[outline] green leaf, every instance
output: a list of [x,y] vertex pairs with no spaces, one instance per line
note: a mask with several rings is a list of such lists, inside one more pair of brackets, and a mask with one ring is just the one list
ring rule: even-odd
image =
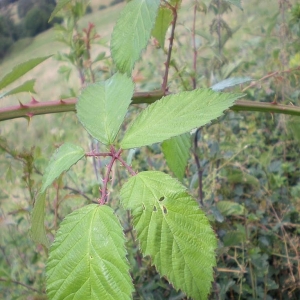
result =
[[43,244],[47,247],[49,247],[49,242],[46,236],[44,225],[44,218],[45,200],[46,190],[53,182],[57,178],[65,171],[66,171],[73,165],[79,161],[85,154],[84,150],[80,147],[67,143],[58,148],[51,158],[43,176],[42,186],[40,192],[37,197],[36,202],[33,209],[31,221],[31,235],[33,240],[37,243]]
[[299,143],[300,143],[300,120],[299,116],[290,116],[288,120],[287,125],[288,130],[293,137],[293,139]]
[[166,33],[169,26],[172,21],[173,17],[172,12],[170,9],[163,7],[162,6],[159,10],[158,15],[156,19],[155,25],[152,31],[152,36],[156,38],[162,48],[164,48],[165,38]]
[[187,163],[188,159],[190,155],[189,150],[191,146],[191,139],[190,134],[187,133],[167,140],[162,143],[162,149],[168,165],[171,170],[176,176],[176,177],[182,181]]
[[50,254],[46,268],[47,282],[47,292],[49,299],[87,299],[91,300],[102,299],[131,299],[133,288],[129,271],[129,266],[126,258],[125,239],[122,228],[119,221],[110,207],[93,204],[79,209],[73,212],[64,219],[56,236],[55,240],[50,249]]
[[51,22],[52,20],[57,14],[60,10],[64,8],[67,4],[71,2],[73,0],[59,0],[59,2],[58,0],[55,8],[50,17],[48,22]]
[[100,53],[99,53],[97,57],[93,60],[94,63],[102,60],[105,59],[106,55],[106,52],[102,52]]
[[216,205],[218,209],[224,216],[237,215],[244,215],[245,211],[244,206],[241,205],[237,203],[231,201],[227,201],[223,200],[225,201],[219,201]]
[[248,77],[233,77],[224,80],[218,83],[211,86],[211,89],[215,91],[220,91],[225,89],[231,87],[242,84],[248,82],[252,80],[252,78]]
[[53,182],[57,178],[65,171],[67,171],[70,167],[78,162],[85,154],[84,150],[80,147],[69,143],[66,143],[59,147],[56,151],[52,156],[43,176],[42,187],[40,192],[43,193]]
[[111,55],[119,71],[130,75],[136,61],[140,58],[142,50],[145,49],[151,34],[152,29],[154,25],[160,3],[160,0],[133,0],[127,3],[121,14],[113,31],[111,41]]
[[33,79],[28,81],[27,81],[21,85],[9,91],[2,94],[0,94],[0,99],[4,97],[20,93],[25,92],[36,93],[34,89],[35,79]]
[[235,100],[243,96],[242,94],[224,93],[218,93],[208,89],[199,89],[191,91],[187,91],[164,97],[160,100],[148,106],[135,120],[128,129],[121,143],[121,148],[125,149],[138,147],[156,143],[187,132],[193,129],[204,125],[222,115],[223,111],[233,105]]
[[246,238],[245,234],[241,233],[243,232],[235,231],[230,231],[228,232],[227,232],[223,239],[223,242],[225,247],[236,246],[240,244],[245,242]]
[[231,169],[229,174],[227,174],[226,178],[229,183],[233,183],[235,184],[239,183],[244,184],[248,184],[252,186],[257,189],[260,187],[260,184],[258,179],[254,176],[250,174],[243,172],[242,171],[237,169],[233,169],[232,171]]
[[242,6],[241,5],[241,0],[224,0],[232,4],[233,5],[234,5],[242,10],[243,10]]
[[76,106],[78,118],[88,132],[96,139],[105,144],[112,144],[117,134],[127,112],[129,104],[130,104],[134,89],[134,85],[131,79],[124,74],[117,73],[112,77],[104,82],[101,82],[90,85],[83,91],[79,98]]
[[176,289],[181,289],[190,297],[197,299],[207,299],[213,277],[213,268],[216,264],[215,253],[217,242],[215,235],[204,213],[199,207],[197,202],[187,193],[185,187],[176,180],[164,173],[156,171],[151,171],[147,172],[142,172],[132,178],[121,188],[121,200],[124,208],[132,210],[133,222],[143,254],[150,255],[154,264],[162,276],[166,276]]
[[0,90],[15,81],[28,72],[39,64],[41,63],[50,57],[52,56],[51,55],[47,56],[38,58],[31,59],[26,62],[20,64],[14,67],[12,71],[4,76],[0,81]]
[[31,226],[30,233],[31,237],[35,243],[40,244],[42,244],[48,248],[49,248],[50,244],[48,239],[46,235],[45,225],[44,224],[45,206],[45,202],[46,192],[42,192],[44,193],[39,193],[36,200],[31,218]]

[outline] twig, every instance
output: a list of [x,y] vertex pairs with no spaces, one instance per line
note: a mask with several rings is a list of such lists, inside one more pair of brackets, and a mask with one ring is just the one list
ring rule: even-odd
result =
[[198,198],[201,205],[202,207],[203,205],[203,183],[202,185],[203,170],[202,170],[198,154],[197,155],[198,143],[198,134],[201,129],[202,128],[198,128],[196,131],[194,141],[194,150],[193,152],[195,160],[197,166],[198,180],[199,185]]
[[251,82],[250,85],[249,85],[242,90],[242,92],[244,92],[250,88],[254,87],[255,86],[262,81],[272,77],[275,77],[277,75],[286,73],[290,73],[294,71],[300,70],[300,66],[294,68],[282,71],[275,71],[268,74],[259,79],[259,80]]
[[120,162],[128,171],[132,176],[135,176],[136,174],[130,166],[120,157],[118,159]]
[[101,191],[101,197],[99,200],[99,204],[105,204],[107,201],[108,194],[107,189],[108,184],[110,175],[114,162],[120,158],[120,155],[122,151],[122,149],[118,150],[118,152],[116,152],[114,147],[112,145],[110,149],[111,151],[111,155],[112,157],[110,162],[107,167],[107,172],[105,177],[103,181],[103,187]]
[[292,264],[290,261],[289,253],[288,253],[286,237],[286,232],[284,228],[284,226],[282,226],[282,222],[279,217],[276,211],[273,206],[272,202],[270,201],[269,200],[269,204],[280,226],[282,233],[283,237],[283,241],[286,254],[287,261],[288,263],[288,267],[290,270],[290,274],[293,280],[293,282],[296,282],[296,280],[293,273]]
[[81,191],[68,186],[64,186],[63,189],[69,190],[76,194],[78,194],[85,198],[86,199],[91,202],[98,203],[94,201],[89,197]]
[[[20,285],[30,290],[35,292],[40,293],[40,291],[32,287],[18,281],[12,280],[10,279],[0,278],[0,281],[5,282],[11,282],[15,284]],[[42,293],[45,294],[45,292]]]
[[175,7],[174,7],[164,0],[164,1],[171,10],[173,14],[172,26],[171,30],[171,34],[169,40],[170,40],[168,52],[167,56],[167,60],[165,63],[165,73],[163,78],[162,89],[163,93],[165,94],[167,90],[168,78],[169,69],[171,57],[173,46],[174,38],[175,34],[175,30],[177,18],[177,3]]
[[102,156],[103,157],[112,156],[114,155],[110,152],[106,152],[102,153],[98,152],[94,152],[93,150],[90,152],[85,153],[85,156],[88,157],[98,157]]
[[[23,106],[18,105],[2,108],[0,110],[0,121],[3,121],[18,118],[26,118],[31,119],[33,116],[40,115],[76,111],[77,98],[71,98],[71,99],[40,102],[33,104],[31,102]],[[278,113],[290,115],[300,116],[300,107],[291,105],[276,104],[268,102],[263,102],[244,100],[237,100],[233,106],[230,109],[234,111],[253,111],[271,113]],[[165,95],[160,91],[155,91],[153,92],[143,92],[135,93],[132,99],[132,104],[151,104],[163,97]]]

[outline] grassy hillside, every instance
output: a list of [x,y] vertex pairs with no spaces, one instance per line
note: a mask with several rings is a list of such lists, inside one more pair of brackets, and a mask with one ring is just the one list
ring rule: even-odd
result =
[[[27,38],[17,41],[12,47],[9,54],[0,65],[1,74],[5,74],[11,70],[15,66],[31,58],[53,54],[55,54],[59,51],[65,51],[65,47],[62,43],[55,41],[55,29],[50,29],[33,38]],[[39,99],[56,99],[62,93],[66,86],[61,86],[62,78],[60,78],[57,72],[60,64],[53,59],[49,59],[41,65],[37,67],[19,81],[14,84],[16,85],[31,78],[37,78],[36,89]],[[124,4],[115,5],[103,10],[98,10],[99,3],[109,3],[109,1],[92,1],[93,13],[87,15],[81,20],[80,25],[82,28],[87,26],[89,22],[94,23],[99,34],[100,34],[102,41],[108,41],[114,25],[121,9]],[[93,55],[97,55],[101,51],[103,51],[103,47],[99,46],[94,47]],[[15,101],[17,97],[11,97],[11,101]],[[78,84],[75,76],[74,81],[74,85]],[[23,93],[22,98],[25,97]]]

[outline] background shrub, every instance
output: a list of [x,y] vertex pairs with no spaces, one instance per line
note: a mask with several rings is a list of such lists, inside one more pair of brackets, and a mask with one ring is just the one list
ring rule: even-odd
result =
[[33,7],[35,3],[34,0],[19,0],[18,3],[17,9],[18,15],[20,19],[24,18],[27,14]]
[[34,36],[42,32],[50,27],[48,23],[49,15],[43,10],[38,9],[40,8],[34,7],[28,13],[25,18],[24,23],[25,28],[28,36]]
[[102,3],[99,7],[99,10],[102,10],[107,8],[107,6],[106,5],[102,5]]
[[19,30],[18,26],[15,25],[12,19],[9,14],[8,15],[4,15],[0,16],[0,58],[3,58],[12,44],[19,38]]
[[122,2],[124,2],[124,0],[113,0],[110,5],[111,6],[118,4]]

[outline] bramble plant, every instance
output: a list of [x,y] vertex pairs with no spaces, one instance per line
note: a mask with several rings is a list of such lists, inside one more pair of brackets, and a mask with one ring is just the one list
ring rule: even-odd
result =
[[206,217],[196,200],[191,197],[181,183],[165,173],[156,171],[147,171],[136,174],[122,158],[122,151],[165,141],[204,125],[222,115],[242,94],[218,93],[208,89],[199,89],[166,96],[146,108],[129,126],[123,136],[119,137],[118,133],[124,120],[134,92],[134,85],[130,77],[135,63],[139,58],[150,37],[160,5],[160,0],[152,1],[132,1],[127,4],[113,32],[111,43],[111,50],[118,72],[104,82],[97,82],[86,87],[79,96],[76,108],[78,119],[91,136],[109,148],[107,153],[87,152],[77,145],[63,144],[52,157],[44,174],[42,186],[36,201],[32,217],[32,237],[37,242],[49,246],[44,227],[44,213],[46,190],[62,173],[85,157],[110,157],[98,205],[92,204],[79,209],[68,215],[62,223],[51,248],[46,270],[47,274],[47,293],[50,299],[64,299],[72,295],[92,299],[130,299],[133,290],[125,248],[125,238],[120,223],[113,210],[107,204],[109,183],[113,166],[117,162],[121,163],[132,177],[128,181],[120,190],[121,203],[124,208],[131,211],[134,225],[143,255],[149,255],[160,274],[168,279],[176,289],[182,289],[187,295],[196,299],[205,299],[209,293],[215,264],[216,237]]
[[[217,235],[210,223],[212,218],[221,223],[226,216],[247,217],[244,205],[225,200],[216,202],[216,206],[211,208],[213,217],[207,218],[203,197],[202,177],[203,171],[199,157],[198,140],[201,127],[221,117],[227,109],[300,115],[300,107],[282,104],[241,100],[249,89],[267,78],[276,78],[298,71],[300,67],[294,63],[290,69],[270,73],[255,82],[249,77],[229,77],[234,68],[225,68],[227,61],[224,45],[234,33],[222,16],[233,5],[242,10],[241,1],[195,1],[193,25],[193,68],[185,71],[188,75],[190,82],[185,81],[172,56],[178,10],[182,4],[182,0],[135,0],[127,1],[114,28],[110,43],[113,74],[106,73],[107,80],[100,79],[92,68],[93,63],[106,58],[104,51],[92,62],[90,50],[91,44],[98,37],[91,22],[81,33],[77,25],[78,20],[84,15],[87,4],[68,0],[59,0],[50,20],[65,8],[72,10],[65,24],[56,25],[61,39],[71,50],[69,54],[61,53],[56,56],[58,60],[67,62],[78,70],[82,90],[78,98],[43,102],[37,102],[33,97],[30,103],[0,109],[0,121],[23,117],[30,119],[35,115],[76,110],[77,119],[91,138],[91,147],[69,143],[61,144],[52,156],[43,174],[42,184],[35,198],[29,169],[27,181],[31,198],[35,199],[31,219],[31,238],[49,252],[46,268],[46,292],[49,299],[132,299],[135,287],[131,269],[129,244],[124,233],[127,229],[114,208],[120,206],[128,211],[142,256],[148,256],[158,272],[177,290],[181,290],[187,297],[203,300],[208,299],[212,284],[217,284],[214,275],[218,245]],[[60,223],[53,242],[49,240],[49,229],[45,227],[45,214],[47,190],[57,182],[59,186],[63,174],[78,162],[93,159],[95,170],[104,175],[98,187],[99,197],[94,202],[73,211]],[[155,37],[155,42],[167,56],[160,90],[145,92],[137,92],[133,71],[148,43],[151,36]],[[252,298],[256,299],[258,293],[254,281],[253,265],[266,260],[254,246],[247,246],[249,230],[247,220],[244,227],[229,231],[222,250],[241,268],[236,271],[239,275],[244,273],[247,264],[252,282]],[[211,38],[199,31],[197,35],[204,35],[214,54],[210,71],[222,80],[208,88],[197,88],[197,77],[196,11],[205,12],[210,9],[214,14],[210,27]],[[151,145],[161,142],[161,147],[168,166],[176,178],[162,171],[136,171],[131,161],[138,148]],[[0,81],[0,91],[50,57],[46,56],[27,61],[15,68]],[[191,186],[198,184],[198,199],[194,198],[188,191],[183,181],[190,149],[193,148],[197,179],[190,181]],[[110,196],[116,164],[121,166],[127,176],[127,182],[121,185],[119,195]],[[228,181],[234,184],[245,181],[256,186],[258,180],[253,176],[243,173],[238,169],[228,169]],[[1,95],[0,98],[22,92],[35,93],[33,79]],[[173,67],[176,72],[176,78],[185,90],[174,94],[168,84],[169,72]],[[5,143],[0,140],[0,148],[24,161],[27,168],[34,168],[30,156],[19,157],[7,148]],[[138,103],[150,104],[130,120],[129,106]],[[219,300],[234,283],[231,279],[220,293],[216,287],[214,291]],[[224,89],[249,83],[238,93],[220,92]],[[63,66],[60,70],[68,81],[72,67]],[[164,48],[167,31],[170,26],[170,36],[168,50]],[[234,254],[225,248],[242,243],[242,247],[234,249]],[[221,159],[216,156],[216,167],[213,176],[219,171]],[[250,259],[244,264],[244,248]],[[242,286],[242,281],[240,276],[236,282]],[[70,89],[70,95],[75,96],[75,92]],[[210,196],[214,197],[215,185]],[[266,280],[265,287],[272,284]]]

